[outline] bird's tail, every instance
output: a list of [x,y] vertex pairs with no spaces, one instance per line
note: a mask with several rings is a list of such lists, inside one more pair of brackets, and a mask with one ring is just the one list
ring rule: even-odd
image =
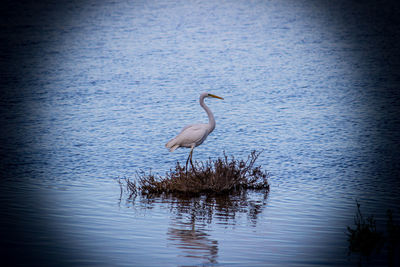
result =
[[168,148],[170,152],[172,152],[178,148],[179,146],[179,145],[175,143],[175,138],[166,143],[165,147]]

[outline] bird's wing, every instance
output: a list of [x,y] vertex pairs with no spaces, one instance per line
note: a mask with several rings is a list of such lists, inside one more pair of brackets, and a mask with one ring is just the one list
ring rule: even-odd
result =
[[208,125],[206,124],[194,124],[186,127],[172,140],[171,145],[177,145],[187,147],[189,147],[203,141],[208,134]]
[[197,124],[189,124],[191,125],[187,125],[184,127],[182,129],[178,135],[180,134],[187,129],[194,126],[199,125]]
[[[194,126],[196,124],[190,124],[192,125],[187,125],[184,127],[182,129],[177,136],[172,139],[166,143],[166,147],[171,149],[173,146],[177,145],[176,139],[183,133],[181,132],[183,132],[190,127]],[[177,147],[172,150],[172,151],[176,149]]]

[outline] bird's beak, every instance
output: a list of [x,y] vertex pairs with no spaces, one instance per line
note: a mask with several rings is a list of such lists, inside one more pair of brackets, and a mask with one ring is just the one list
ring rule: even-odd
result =
[[220,99],[224,100],[224,98],[211,94],[208,94],[208,96]]

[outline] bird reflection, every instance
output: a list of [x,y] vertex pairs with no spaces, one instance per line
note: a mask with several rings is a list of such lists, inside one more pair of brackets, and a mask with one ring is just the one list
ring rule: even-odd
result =
[[206,195],[194,197],[170,195],[156,195],[139,196],[138,200],[132,202],[144,209],[152,209],[157,205],[168,208],[173,215],[167,232],[168,240],[182,252],[181,256],[191,258],[197,258],[203,260],[202,264],[216,264],[218,256],[218,241],[212,238],[212,228],[206,226],[214,223],[228,225],[234,225],[244,215],[251,224],[255,226],[259,217],[267,203],[268,192],[241,191],[227,195]]
[[168,240],[172,241],[173,245],[182,250],[183,255],[182,256],[190,258],[198,258],[206,261],[202,263],[217,263],[218,249],[218,241],[211,239],[209,234],[207,234],[203,226],[196,226],[196,221],[194,217],[188,222],[184,222],[175,219],[172,223],[168,230]]

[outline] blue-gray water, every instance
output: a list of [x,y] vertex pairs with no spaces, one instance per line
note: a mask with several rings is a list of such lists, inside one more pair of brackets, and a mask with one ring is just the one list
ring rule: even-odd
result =
[[[391,4],[366,6],[361,3],[307,1],[92,1],[63,3],[48,1],[32,4],[9,3],[1,22],[2,62],[1,137],[1,199],[3,207],[1,229],[6,259],[16,263],[88,266],[185,266],[206,264],[223,266],[306,265],[355,265],[358,259],[347,255],[346,225],[352,225],[357,199],[367,214],[374,214],[380,223],[388,207],[399,211],[395,204],[399,199],[399,103],[396,38],[400,31],[391,23],[396,20]],[[216,129],[194,153],[194,159],[200,161],[217,158],[225,154],[245,159],[252,150],[264,151],[256,162],[270,173],[271,192],[267,195],[254,192],[225,199],[138,198],[129,201],[125,192],[121,195],[118,178],[133,178],[141,170],[162,175],[179,161],[185,161],[189,150],[180,149],[170,154],[163,145],[187,124],[208,119],[198,103],[199,94],[205,91],[221,96],[226,100],[206,99],[217,120]]]

